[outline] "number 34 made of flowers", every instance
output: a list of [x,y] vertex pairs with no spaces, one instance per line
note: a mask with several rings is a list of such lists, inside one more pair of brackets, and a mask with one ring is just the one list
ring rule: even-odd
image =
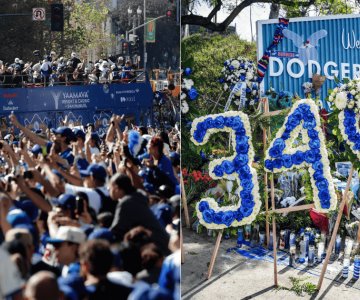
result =
[[[201,224],[210,229],[219,229],[239,226],[251,223],[259,212],[261,205],[258,181],[256,171],[251,165],[254,159],[254,152],[251,137],[251,129],[248,116],[240,111],[235,112],[231,111],[220,114],[206,116],[195,119],[192,124],[191,139],[196,145],[206,144],[211,134],[223,131],[230,133],[234,153],[232,156],[213,160],[209,165],[209,175],[216,180],[221,178],[233,180],[234,176],[240,188],[239,201],[237,205],[219,207],[218,203],[212,198],[201,199],[195,207]],[[324,136],[320,126],[319,110],[313,100],[305,99],[296,102],[266,153],[265,160],[265,171],[277,173],[296,168],[308,168],[312,184],[315,208],[321,212],[327,212],[335,209],[337,200],[334,186],[332,180]],[[300,134],[302,143],[297,140]]]

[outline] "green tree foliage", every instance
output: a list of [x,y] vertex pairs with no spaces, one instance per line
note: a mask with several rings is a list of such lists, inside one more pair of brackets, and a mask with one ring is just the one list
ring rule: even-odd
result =
[[[12,62],[15,57],[18,57],[25,61],[34,61],[33,50],[40,50],[41,56],[48,54],[52,50],[56,51],[58,55],[70,55],[71,51],[80,51],[88,48],[107,47],[112,41],[111,36],[103,34],[102,27],[107,17],[109,12],[108,8],[109,0],[99,0],[77,1],[65,0],[61,2],[64,4],[64,32],[51,32],[51,10],[50,1],[40,0],[29,0],[25,1],[1,1],[0,28],[0,36],[3,45],[0,49],[0,59],[7,62]],[[32,21],[32,7],[44,7],[46,11],[46,21]]]
[[[192,103],[190,103],[190,112],[182,117],[182,163],[183,167],[191,169],[198,169],[201,165],[201,161],[199,153],[200,148],[195,146],[190,140],[189,129],[187,126],[188,122],[199,116],[206,115],[212,113],[218,113],[222,111],[226,101],[228,94],[222,92],[222,86],[218,81],[225,60],[234,57],[242,56],[255,61],[256,55],[256,51],[255,44],[241,40],[235,35],[231,35],[225,36],[217,34],[208,35],[196,34],[182,40],[181,44],[182,54],[182,67],[191,67],[193,70],[192,78],[199,93],[200,97]],[[222,143],[214,138],[212,138],[208,144],[201,148],[209,155],[211,152],[211,146],[214,142],[218,145],[227,145],[227,139],[225,133],[222,137]],[[215,103],[219,100],[220,106],[214,109]],[[220,138],[217,134],[216,138]]]
[[108,5],[110,1],[106,0],[92,0],[76,2],[68,0],[63,2],[65,10],[64,19],[64,33],[54,32],[52,34],[53,38],[52,47],[60,50],[60,55],[66,55],[68,58],[72,51],[80,52],[86,49],[98,49],[98,54],[103,56],[106,48],[112,45],[114,41],[114,36],[104,32],[103,27],[109,13]]
[[311,11],[313,15],[317,15],[321,16],[322,15],[349,14],[353,13],[356,4],[350,1],[338,0],[316,0],[312,6],[306,6],[302,5],[302,3],[298,1],[294,1],[294,4],[289,6],[283,6],[287,18],[310,16],[309,15]]

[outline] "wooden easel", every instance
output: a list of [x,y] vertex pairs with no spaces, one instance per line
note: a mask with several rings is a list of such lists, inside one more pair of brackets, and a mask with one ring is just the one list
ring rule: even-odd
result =
[[[212,276],[213,269],[218,252],[223,232],[223,229],[218,233],[215,245],[210,262],[207,275],[207,280]],[[268,98],[261,98],[260,106],[262,103],[263,113],[263,117],[269,117],[273,116],[278,115],[283,112],[282,110],[271,112],[269,112],[269,107]],[[270,235],[269,221],[269,217],[268,196],[266,190],[265,197],[266,219],[266,240],[267,246],[269,245]],[[263,130],[263,134],[264,154],[266,150],[267,137],[270,136],[270,128]],[[268,180],[268,175],[266,171],[264,177],[266,187]],[[273,231],[275,225],[275,232],[276,230],[276,225],[274,217],[273,220]],[[273,244],[275,244],[274,237],[276,242],[276,235],[273,234]],[[275,203],[272,198],[273,206],[273,211],[275,207]],[[274,272],[276,272],[277,265],[274,265]],[[277,252],[274,252],[275,257]],[[274,197],[273,192],[272,197]]]
[[[348,178],[346,188],[341,201],[338,213],[336,222],[334,227],[329,245],[327,251],[318,283],[317,290],[321,289],[322,284],[327,267],[334,245],[345,205],[346,204],[347,196],[350,186],[354,170],[352,166]],[[271,185],[271,198],[272,208],[271,212],[278,214],[293,212],[297,211],[308,210],[314,208],[314,204],[309,204],[298,206],[279,209],[275,209],[275,198],[274,177],[274,173],[272,173],[270,185]],[[272,219],[273,245],[274,267],[274,285],[278,287],[277,268],[277,246],[276,225],[276,221],[274,217]],[[264,106],[264,117],[270,117],[278,115],[283,112],[282,110],[278,111],[269,112],[268,105],[268,99],[263,97],[262,101]],[[265,207],[266,209],[266,222],[268,226],[268,216],[269,212],[268,210],[267,199],[265,199],[266,203]],[[265,151],[266,140],[266,129],[264,129],[263,134],[264,149]],[[267,186],[267,172],[265,172],[265,186]],[[358,241],[360,238],[360,229],[359,227],[358,236]],[[268,231],[267,233],[267,245],[268,243]]]
[[184,210],[185,222],[187,228],[190,228],[190,220],[188,208],[186,196],[184,185],[183,177],[182,175],[180,176],[181,192],[182,206]]

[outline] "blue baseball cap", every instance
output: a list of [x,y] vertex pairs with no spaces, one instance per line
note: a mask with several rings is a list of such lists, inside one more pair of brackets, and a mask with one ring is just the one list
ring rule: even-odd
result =
[[65,126],[61,126],[56,129],[51,129],[52,132],[56,134],[60,134],[62,136],[69,137],[67,138],[72,138],[74,137],[74,133],[73,132],[70,128]]
[[87,294],[87,293],[83,278],[81,276],[74,274],[69,274],[65,277],[60,277],[58,278],[58,282],[59,286],[67,286],[71,288],[76,294],[79,299],[83,299]]
[[13,227],[14,227],[21,224],[31,224],[31,220],[29,217],[23,210],[19,209],[13,209],[8,212],[6,219],[9,224]]
[[98,164],[90,164],[87,168],[86,170],[80,170],[80,173],[81,177],[85,177],[92,176],[97,179],[104,181],[105,181],[107,177],[107,173],[105,169],[102,165]]
[[114,236],[112,232],[109,229],[105,228],[97,228],[89,235],[88,240],[98,239],[102,239],[106,240],[110,243],[114,242]]
[[91,139],[96,140],[94,141],[98,141],[100,139],[98,134],[93,132],[92,134],[91,132]]
[[74,195],[68,194],[62,194],[58,199],[54,201],[54,204],[62,208],[74,210],[76,209],[76,199]]
[[31,152],[34,154],[40,154],[42,151],[42,149],[40,145],[38,144],[36,144],[32,147]]
[[79,129],[80,128],[75,128],[73,131],[73,132],[75,136],[76,137],[78,138],[79,137],[83,139],[84,141],[86,136],[86,135],[83,130]]
[[73,288],[67,285],[59,284],[59,290],[64,294],[65,298],[65,299],[70,300],[78,300],[80,299]]
[[25,212],[32,222],[33,222],[38,218],[39,214],[39,210],[38,208],[31,200],[27,199],[26,200],[14,201],[14,206],[20,209]]

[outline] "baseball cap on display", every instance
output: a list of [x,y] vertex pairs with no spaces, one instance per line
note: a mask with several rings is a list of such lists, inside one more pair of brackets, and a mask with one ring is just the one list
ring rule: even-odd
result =
[[56,237],[50,238],[46,242],[52,244],[56,244],[64,242],[70,242],[78,244],[85,242],[86,238],[86,236],[84,232],[79,228],[72,226],[61,226],[58,230],[55,236]]
[[102,165],[98,164],[90,164],[86,170],[84,170],[80,171],[80,173],[81,177],[85,177],[92,176],[96,179],[102,180],[105,181],[107,177],[107,174],[105,169]]

